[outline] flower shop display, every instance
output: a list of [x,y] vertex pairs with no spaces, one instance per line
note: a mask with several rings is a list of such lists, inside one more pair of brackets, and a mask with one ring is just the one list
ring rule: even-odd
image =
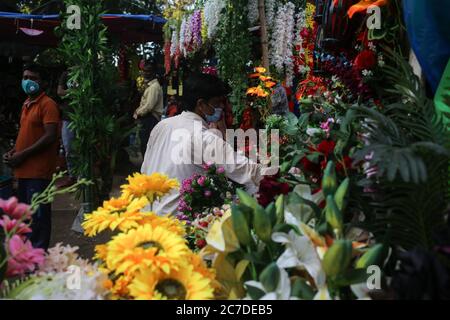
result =
[[150,207],[153,202],[179,186],[177,181],[159,173],[155,173],[149,176],[138,174],[128,177],[128,184],[122,185],[122,195],[118,198],[112,198],[91,214],[87,215],[83,225],[86,235],[92,236],[107,229],[117,233],[105,244],[96,246],[96,258],[100,263],[99,267],[109,279],[104,283],[111,295],[111,299],[147,299],[151,300],[170,299],[212,299],[217,286],[214,279],[214,272],[207,267],[200,258],[189,249],[185,237],[185,228],[183,223],[174,217],[159,216],[145,208]]
[[[30,230],[27,221],[39,201],[51,201],[56,191],[37,196],[31,207],[17,203],[16,199],[0,200],[3,215],[0,220],[0,278],[8,278],[1,291],[3,297],[25,299],[205,299],[292,300],[415,299],[441,299],[450,297],[448,202],[449,141],[443,115],[437,112],[432,98],[409,64],[409,50],[399,1],[315,1],[288,1],[264,0],[265,11],[258,0],[206,0],[170,5],[164,14],[169,19],[165,29],[165,65],[167,75],[195,71],[218,75],[232,87],[231,100],[235,128],[278,130],[278,138],[279,166],[277,174],[263,177],[256,195],[250,195],[227,178],[220,164],[206,163],[202,171],[183,181],[177,181],[161,173],[146,175],[137,173],[128,177],[119,197],[110,199],[87,215],[83,225],[86,236],[111,235],[106,243],[96,246],[94,261],[79,259],[74,248],[59,244],[47,253],[31,247],[25,236]],[[275,85],[286,86],[293,112],[285,115],[273,114],[270,101]],[[162,216],[152,210],[152,204],[170,192],[180,192],[181,199],[174,215]],[[83,293],[71,293],[64,285],[72,266],[81,268]],[[370,17],[367,11],[370,5],[379,6],[384,18],[379,30],[371,30],[366,23]],[[269,65],[265,65],[260,48],[267,45],[269,50]],[[376,281],[370,287],[370,270],[378,271]],[[268,44],[260,35],[263,26],[268,30]],[[256,146],[246,144],[243,151],[247,156]]]

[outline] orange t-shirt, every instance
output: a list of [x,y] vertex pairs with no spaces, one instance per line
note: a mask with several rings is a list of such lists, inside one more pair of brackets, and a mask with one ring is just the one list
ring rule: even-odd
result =
[[[45,133],[44,125],[54,123],[60,124],[60,113],[56,102],[43,93],[31,102],[29,98],[23,104],[20,122],[20,128],[15,147],[17,153],[18,152],[28,148],[37,142]],[[14,169],[15,178],[34,179],[51,179],[56,167],[58,142],[56,142],[28,158],[18,167]]]

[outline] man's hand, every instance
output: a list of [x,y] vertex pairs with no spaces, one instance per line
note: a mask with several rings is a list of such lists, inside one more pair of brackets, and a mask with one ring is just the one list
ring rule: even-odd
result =
[[5,163],[9,166],[13,168],[15,168],[19,166],[25,161],[27,156],[26,153],[22,152],[17,152],[12,155],[8,157],[4,157]]
[[7,152],[3,155],[3,161],[4,163],[8,163],[10,159],[15,152],[15,149],[13,149]]

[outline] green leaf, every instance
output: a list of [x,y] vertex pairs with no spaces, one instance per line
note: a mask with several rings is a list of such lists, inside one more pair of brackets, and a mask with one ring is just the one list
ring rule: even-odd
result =
[[264,288],[265,288],[266,292],[274,292],[276,289],[280,280],[280,272],[278,267],[276,263],[274,262],[273,262],[267,266],[262,272],[260,276],[260,281]]

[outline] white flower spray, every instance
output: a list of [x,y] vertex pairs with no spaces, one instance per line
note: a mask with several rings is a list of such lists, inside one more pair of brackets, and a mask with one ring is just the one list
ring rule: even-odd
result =
[[210,39],[215,36],[220,19],[222,9],[224,8],[226,4],[224,0],[209,0],[205,2],[204,9],[204,15],[205,23],[207,27],[207,37]]
[[248,0],[248,19],[251,24],[253,24],[257,22],[259,18],[258,0]]
[[278,72],[282,73],[284,70],[286,73],[286,84],[291,87],[292,83],[294,70],[293,54],[295,23],[295,4],[289,2],[282,6],[279,7],[277,13],[270,43],[270,56],[271,64],[274,65]]

